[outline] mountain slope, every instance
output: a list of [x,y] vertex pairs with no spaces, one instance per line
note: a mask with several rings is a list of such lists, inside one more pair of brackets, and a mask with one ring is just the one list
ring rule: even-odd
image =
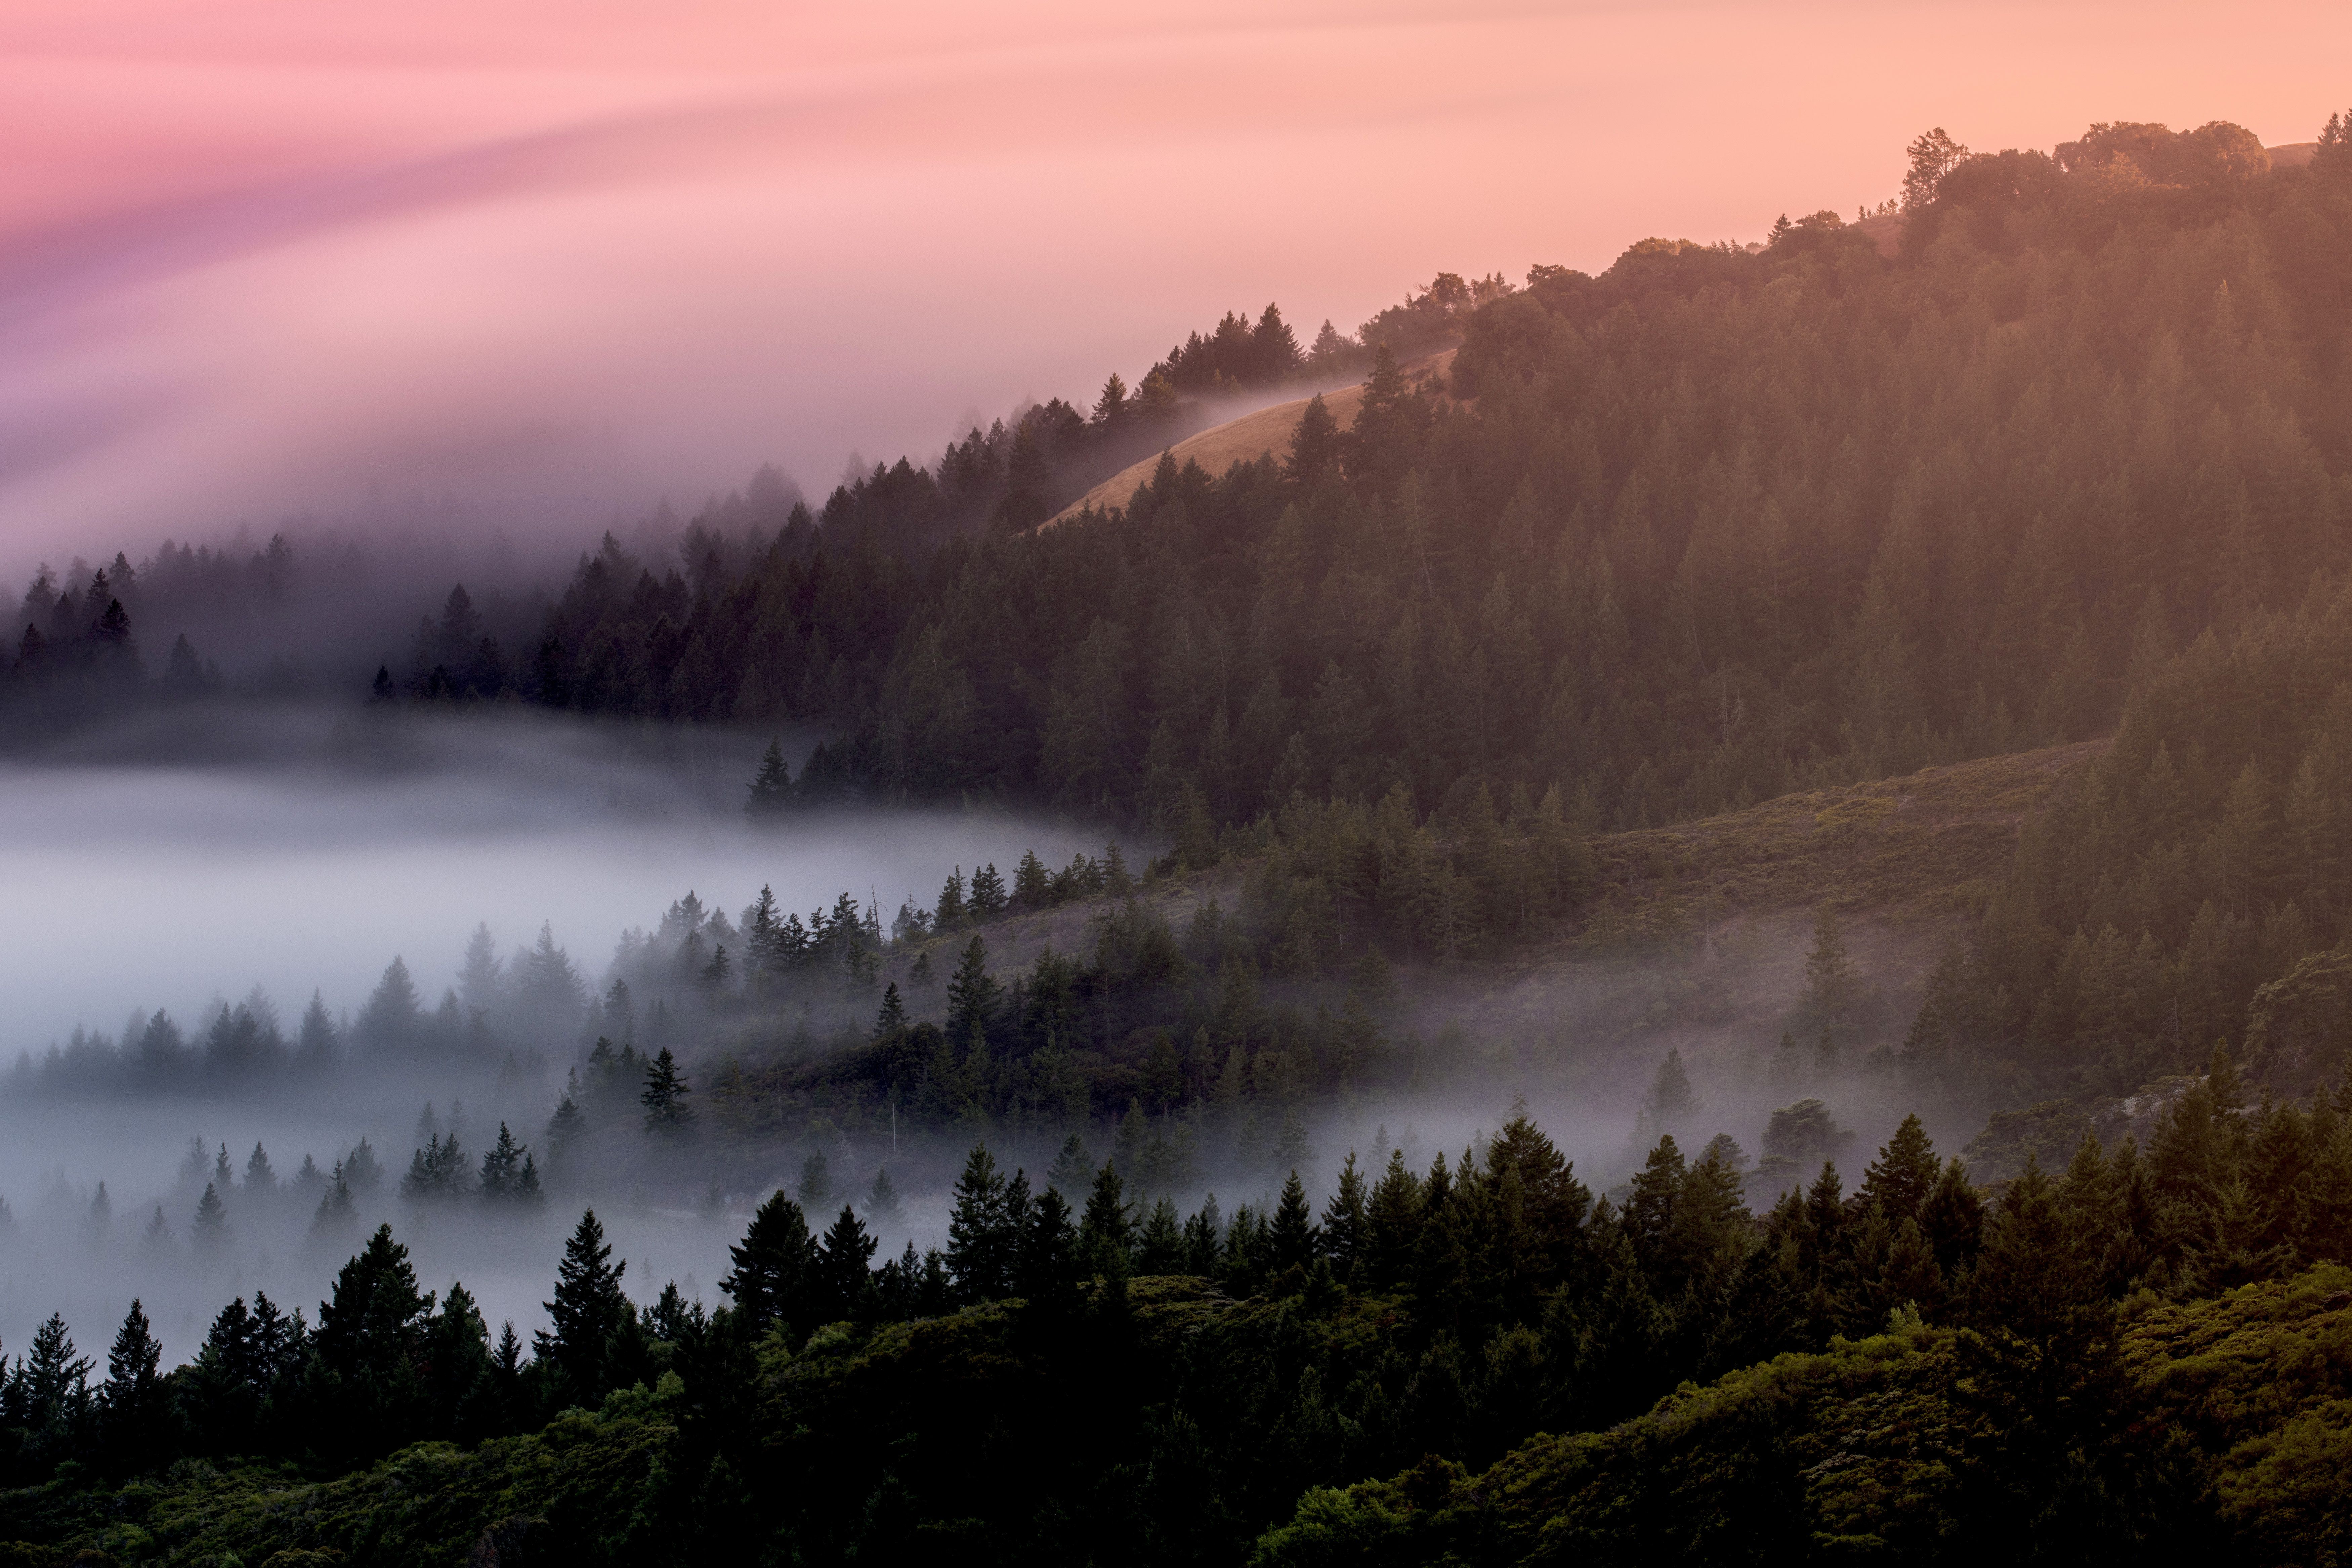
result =
[[[1312,397],[1284,402],[1221,424],[1173,445],[1165,453],[1180,466],[1195,462],[1208,474],[1220,475],[1234,464],[1285,454]],[[1151,479],[1160,458],[1155,456],[1131,465],[1096,486],[1046,521],[1045,527],[1072,519],[1085,511],[1125,508]],[[1321,394],[1336,424],[1343,429],[1352,425],[1365,397],[1365,385],[1360,383]],[[1456,353],[1450,349],[1400,365],[1407,379],[1416,383],[1443,378]]]

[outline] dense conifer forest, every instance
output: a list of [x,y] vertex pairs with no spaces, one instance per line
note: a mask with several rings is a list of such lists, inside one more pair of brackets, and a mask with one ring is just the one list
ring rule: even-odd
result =
[[669,1283],[649,1305],[630,1301],[593,1210],[572,1230],[534,1342],[489,1327],[461,1284],[426,1292],[388,1225],[345,1262],[312,1321],[259,1295],[222,1308],[194,1362],[169,1371],[135,1302],[98,1367],[53,1318],[16,1362],[0,1396],[10,1490],[0,1494],[0,1531],[134,1561],[453,1562],[469,1549],[575,1562],[824,1561],[949,1552],[984,1561],[1516,1562],[1668,1552],[1710,1561],[1870,1549],[1914,1561],[2093,1553],[2326,1562],[2340,1542],[2346,1269],[2335,1264],[2352,1228],[2352,1136],[2340,1095],[2255,1105],[2224,1054],[2141,1148],[2085,1138],[2067,1164],[1983,1193],[1907,1119],[1848,1189],[1833,1161],[1759,1215],[1748,1211],[1728,1139],[1691,1156],[1664,1135],[1619,1200],[1595,1195],[1523,1110],[1454,1159],[1344,1165],[1335,1190],[1310,1198],[1294,1172],[1268,1210],[1139,1202],[1117,1166],[1071,1148],[1035,1178],[973,1148],[957,1182],[946,1247],[884,1259],[856,1205],[831,1215],[775,1193],[743,1228],[715,1311]]
[[[446,989],[397,957],[355,1014],[313,1000],[290,1027],[263,994],[25,1055],[5,1087],[26,1101],[276,1094],[377,1075],[518,1109],[490,1138],[425,1110],[404,1177],[352,1155],[279,1186],[267,1158],[194,1150],[154,1245],[222,1261],[232,1222],[343,1263],[315,1304],[236,1287],[180,1367],[134,1303],[100,1360],[59,1315],[0,1366],[0,1563],[327,1563],[960,1561],[1263,1564],[1818,1560],[2340,1563],[2352,1549],[2352,125],[2338,116],[2292,167],[2237,126],[2097,125],[2048,154],[1917,140],[1898,205],[1784,219],[1756,247],[1643,239],[1602,272],[1437,279],[1349,334],[1233,312],[1087,409],[1057,399],[803,501],[771,470],[646,552],[611,533],[540,591],[451,588],[342,707],[352,736],[530,715],[631,735],[723,732],[767,748],[738,791],[747,838],[910,810],[1030,811],[1095,832],[1099,852],[957,866],[936,895],[722,909],[688,891],[594,968],[542,933],[505,958],[485,926]],[[194,606],[299,600],[310,563],[284,540],[36,579],[0,700],[21,735],[63,735],[98,715],[277,700],[308,678],[227,679],[182,636],[156,673],[140,649]],[[1805,885],[1801,994],[1710,982],[1762,928],[1727,910],[1721,867],[1764,805],[1806,794],[1807,832],[1837,845],[1899,826],[1911,781],[1966,763],[2040,781],[2000,809],[1995,851],[1910,861],[1909,881],[1863,883],[1849,855]],[[1574,1015],[1588,1058],[1648,1086],[1623,1156],[1571,1159],[1515,1087],[1576,1100],[1610,1083],[1494,997],[1560,958],[1655,972],[1661,1002]],[[424,1289],[407,1245],[439,1225],[516,1238],[568,1226],[538,1334],[491,1322],[462,1285]],[[1242,408],[1307,398],[1288,449],[1213,474],[1169,457],[1126,504],[1056,517],[1097,482]],[[660,1203],[731,1242],[717,1290],[629,1289],[597,1215]],[[1669,1040],[1697,998],[1746,1026],[1761,1136],[1745,1149]],[[1423,1151],[1409,1127],[1318,1152],[1346,1109],[1439,1089],[1492,1096],[1465,1147]],[[1836,1119],[1844,1094],[1894,1111],[1874,1151]],[[1852,942],[1871,923],[1916,970],[1871,973]],[[1343,427],[1318,394],[1360,380],[1361,406]],[[908,1216],[943,1192],[937,1246]],[[1985,1131],[1936,1147],[1939,1115]]]

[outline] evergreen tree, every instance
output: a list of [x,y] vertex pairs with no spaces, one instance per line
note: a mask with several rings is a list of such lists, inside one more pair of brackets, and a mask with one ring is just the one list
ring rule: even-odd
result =
[[754,1335],[774,1322],[797,1327],[813,1287],[812,1273],[815,1264],[815,1242],[809,1232],[801,1205],[779,1191],[771,1194],[756,1210],[741,1243],[730,1247],[730,1268],[719,1283],[736,1303],[740,1320]]
[[969,906],[972,917],[979,920],[989,920],[1003,912],[1007,908],[1008,895],[1003,879],[991,862],[975,872],[971,879]]
[[665,1045],[647,1068],[640,1100],[645,1108],[644,1125],[648,1132],[665,1135],[679,1135],[690,1129],[695,1115],[687,1100],[689,1087],[680,1073],[670,1049]]
[[560,1163],[573,1146],[586,1134],[586,1119],[579,1108],[572,1094],[567,1092],[562,1098],[547,1127],[546,1137],[552,1161]]
[[1649,1125],[1661,1130],[1685,1125],[1700,1110],[1700,1103],[1685,1069],[1678,1048],[1671,1048],[1658,1067],[1643,1108]]
[[345,1245],[358,1225],[352,1192],[347,1183],[344,1163],[338,1161],[314,1214],[305,1241],[305,1247],[315,1251],[331,1250]]
[[192,1247],[200,1258],[215,1258],[225,1252],[233,1237],[226,1209],[214,1183],[208,1183],[194,1212],[190,1234]]
[[1223,1221],[1213,1194],[1205,1195],[1201,1208],[1186,1219],[1182,1232],[1183,1247],[1182,1268],[1186,1273],[1212,1278],[1218,1272],[1221,1260]]
[[1286,476],[1305,489],[1312,489],[1335,471],[1341,442],[1338,426],[1318,392],[1310,400],[1292,437],[1290,453],[1286,465]]
[[362,1137],[342,1163],[344,1176],[353,1194],[362,1200],[372,1197],[382,1183],[382,1166],[375,1157],[367,1139]]
[[944,884],[934,909],[934,928],[943,934],[966,919],[965,884],[959,865],[950,874]]
[[1859,968],[1846,946],[1833,906],[1825,900],[1816,910],[1812,944],[1806,962],[1807,988],[1802,1005],[1826,1035],[1843,1026],[1858,995]]
[[749,788],[743,813],[754,826],[772,826],[788,811],[793,790],[790,771],[782,752],[780,738],[772,738],[762,755],[758,770]]
[[61,1315],[54,1313],[37,1329],[29,1352],[22,1358],[12,1381],[11,1402],[21,1414],[20,1425],[37,1457],[52,1463],[71,1457],[86,1436],[92,1411],[88,1378],[93,1363],[79,1354]]
[[103,1442],[110,1464],[120,1471],[134,1473],[146,1468],[159,1457],[168,1435],[169,1397],[160,1368],[162,1351],[139,1300],[134,1297],[109,1352],[107,1377],[99,1397]]
[[947,986],[948,1011],[945,1033],[951,1043],[961,1045],[976,1037],[984,1038],[1002,1002],[1002,987],[988,973],[986,942],[976,934],[969,942]]
[[974,1302],[994,1299],[1005,1292],[1017,1240],[1009,1231],[1005,1208],[1005,1182],[985,1144],[974,1144],[954,1187],[954,1200],[949,1221],[945,1260],[961,1300]]
[[1036,910],[1047,907],[1052,901],[1049,876],[1042,861],[1032,849],[1024,851],[1017,866],[1012,893],[1012,906],[1023,910]]
[[1086,1144],[1078,1132],[1073,1131],[1067,1136],[1047,1173],[1047,1188],[1064,1194],[1066,1199],[1071,1194],[1089,1190],[1095,1182],[1096,1170]]
[[1856,1196],[1866,1205],[1875,1202],[1883,1207],[1892,1226],[1918,1215],[1939,1174],[1938,1163],[1917,1114],[1907,1115],[1874,1161],[1868,1165]]
[[870,1235],[852,1206],[845,1204],[819,1245],[814,1275],[821,1313],[819,1321],[835,1321],[848,1318],[861,1311],[873,1284],[870,1267],[879,1243]]
[[1155,1201],[1142,1226],[1137,1243],[1136,1266],[1138,1273],[1148,1276],[1166,1275],[1179,1272],[1184,1265],[1185,1239],[1180,1216],[1171,1198],[1163,1194]]
[[1314,1262],[1319,1238],[1304,1187],[1296,1169],[1290,1171],[1285,1182],[1271,1225],[1272,1266],[1277,1272],[1295,1268],[1304,1270]]
[[515,1205],[523,1203],[522,1174],[529,1150],[515,1140],[508,1125],[501,1121],[495,1142],[483,1157],[477,1189],[485,1204],[495,1207]]
[[621,1268],[611,1263],[612,1249],[592,1208],[585,1210],[565,1246],[552,1300],[543,1304],[551,1328],[534,1333],[534,1351],[539,1359],[556,1367],[575,1401],[594,1405],[609,1388],[616,1342],[634,1314],[621,1285]]
[[323,1447],[345,1457],[383,1452],[420,1436],[427,1419],[418,1372],[424,1333],[435,1303],[435,1293],[420,1291],[406,1247],[394,1240],[389,1225],[383,1225],[339,1270],[328,1300],[320,1304],[319,1327],[313,1339],[322,1371],[332,1377],[342,1420],[321,1434]]
[[1370,1264],[1372,1281],[1381,1285],[1395,1285],[1406,1279],[1418,1248],[1424,1210],[1423,1187],[1407,1166],[1402,1150],[1393,1150],[1380,1182],[1374,1187],[1367,1216],[1365,1260]]
[[896,983],[887,984],[882,1003],[871,1036],[877,1041],[893,1040],[905,1032],[908,1024],[908,1015]]
[[1123,1195],[1123,1184],[1114,1165],[1107,1161],[1095,1173],[1079,1230],[1079,1243],[1087,1271],[1108,1278],[1123,1278],[1129,1270],[1133,1234],[1133,1212]]
[[1343,1161],[1335,1193],[1327,1204],[1322,1218],[1320,1249],[1328,1256],[1342,1283],[1350,1277],[1368,1247],[1370,1219],[1367,1188],[1352,1149]]
[[822,1150],[814,1150],[803,1160],[796,1194],[803,1207],[813,1210],[827,1203],[832,1195],[832,1188],[826,1159]]
[[1070,1210],[1058,1191],[1049,1186],[1032,1206],[1023,1236],[1015,1284],[1033,1318],[1045,1327],[1065,1321],[1073,1310],[1080,1274],[1080,1239],[1071,1222]]
[[906,1215],[886,1165],[878,1169],[875,1182],[865,1205],[865,1217],[877,1231],[901,1229],[906,1225]]

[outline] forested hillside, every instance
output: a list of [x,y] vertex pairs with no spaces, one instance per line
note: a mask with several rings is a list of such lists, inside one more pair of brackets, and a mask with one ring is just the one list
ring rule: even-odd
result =
[[0,1392],[0,1533],[17,1560],[436,1563],[460,1558],[612,1563],[897,1560],[1273,1564],[1842,1559],[1863,1552],[1909,1563],[2112,1555],[2298,1564],[2339,1559],[2352,1275],[2336,1264],[2352,1220],[2352,1141],[2339,1097],[2255,1108],[2223,1056],[2141,1147],[2084,1140],[2060,1177],[2035,1167],[1990,1200],[1907,1120],[1847,1187],[1832,1163],[1758,1216],[1741,1201],[1737,1145],[1718,1139],[1696,1158],[1662,1138],[1619,1203],[1596,1197],[1546,1133],[1517,1110],[1460,1158],[1349,1163],[1320,1205],[1293,1174],[1266,1207],[1136,1202],[1116,1166],[1067,1156],[1034,1179],[973,1150],[958,1182],[946,1247],[884,1259],[855,1208],[828,1219],[776,1193],[742,1230],[715,1312],[669,1285],[649,1304],[631,1301],[596,1216],[583,1215],[555,1271],[547,1332],[494,1334],[465,1289],[422,1290],[405,1248],[383,1228],[341,1269],[313,1323],[261,1298],[222,1309],[194,1363],[167,1372],[135,1303],[115,1335],[102,1380],[53,1318]]
[[[2255,989],[2309,965],[2271,1005],[2264,1039],[2303,1031],[2275,1059],[2332,1070],[2339,904],[2325,885],[2346,833],[2330,769],[2352,432],[2345,277],[2352,233],[2352,149],[2336,126],[2304,166],[2275,169],[2247,132],[2218,123],[2192,132],[2111,124],[2057,150],[1978,156],[1922,138],[1895,258],[1827,212],[1780,226],[1760,251],[1644,240],[1598,278],[1545,267],[1458,315],[1464,341],[1443,398],[1404,385],[1381,353],[1352,429],[1308,418],[1287,461],[1161,472],[1126,510],[1043,531],[987,531],[912,556],[899,543],[922,507],[859,486],[750,557],[707,549],[701,576],[662,583],[613,549],[585,563],[540,643],[536,700],[589,710],[812,724],[833,734],[790,789],[796,802],[993,799],[1040,804],[1208,844],[1210,828],[1260,822],[1250,842],[1319,843],[1307,899],[1337,959],[1365,938],[1445,957],[1582,888],[1546,849],[1526,890],[1475,887],[1493,837],[1539,845],[1683,820],[1811,787],[2122,731],[2095,784],[2033,834],[1979,935],[1940,972],[1912,1054],[1949,1053],[2020,1094],[2122,1090],[2245,1028]],[[1430,826],[1462,892],[1442,877],[1390,889],[1401,827]],[[1346,918],[1349,898],[1418,913],[1389,927]]]
[[1895,261],[1829,213],[1789,226],[1761,252],[1644,240],[1597,279],[1548,267],[1467,315],[1449,399],[1435,404],[1378,374],[1353,430],[1306,429],[1289,462],[1164,477],[1123,514],[1081,527],[971,538],[917,560],[893,550],[924,506],[860,486],[759,555],[663,585],[615,557],[592,559],[546,630],[538,699],[588,708],[813,722],[840,734],[810,792],[918,799],[982,793],[1170,826],[1188,783],[1228,822],[1304,794],[1373,799],[1402,780],[1423,809],[1458,807],[1473,789],[1560,784],[1612,826],[1664,821],[1788,790],[2085,734],[2114,721],[2128,687],[2210,628],[2228,639],[2267,610],[2293,607],[2344,555],[2343,237],[2352,195],[2339,142],[2301,169],[2274,171],[2246,132],[2104,126],[2060,151],[1966,159],[1924,183]]

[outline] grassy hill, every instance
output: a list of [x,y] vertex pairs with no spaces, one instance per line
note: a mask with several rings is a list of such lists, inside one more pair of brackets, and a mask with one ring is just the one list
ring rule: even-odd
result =
[[[1283,456],[1310,401],[1310,397],[1284,402],[1223,423],[1176,443],[1167,453],[1179,465],[1196,462],[1205,473],[1219,475],[1236,463],[1253,462],[1268,455]],[[1094,487],[1041,526],[1051,526],[1073,518],[1090,509],[1097,511],[1126,507],[1153,476],[1160,459],[1157,455],[1130,466]],[[1343,429],[1352,426],[1364,397],[1362,383],[1321,394],[1337,425]],[[1456,353],[1450,349],[1405,363],[1401,368],[1409,380],[1418,383],[1442,378]]]

